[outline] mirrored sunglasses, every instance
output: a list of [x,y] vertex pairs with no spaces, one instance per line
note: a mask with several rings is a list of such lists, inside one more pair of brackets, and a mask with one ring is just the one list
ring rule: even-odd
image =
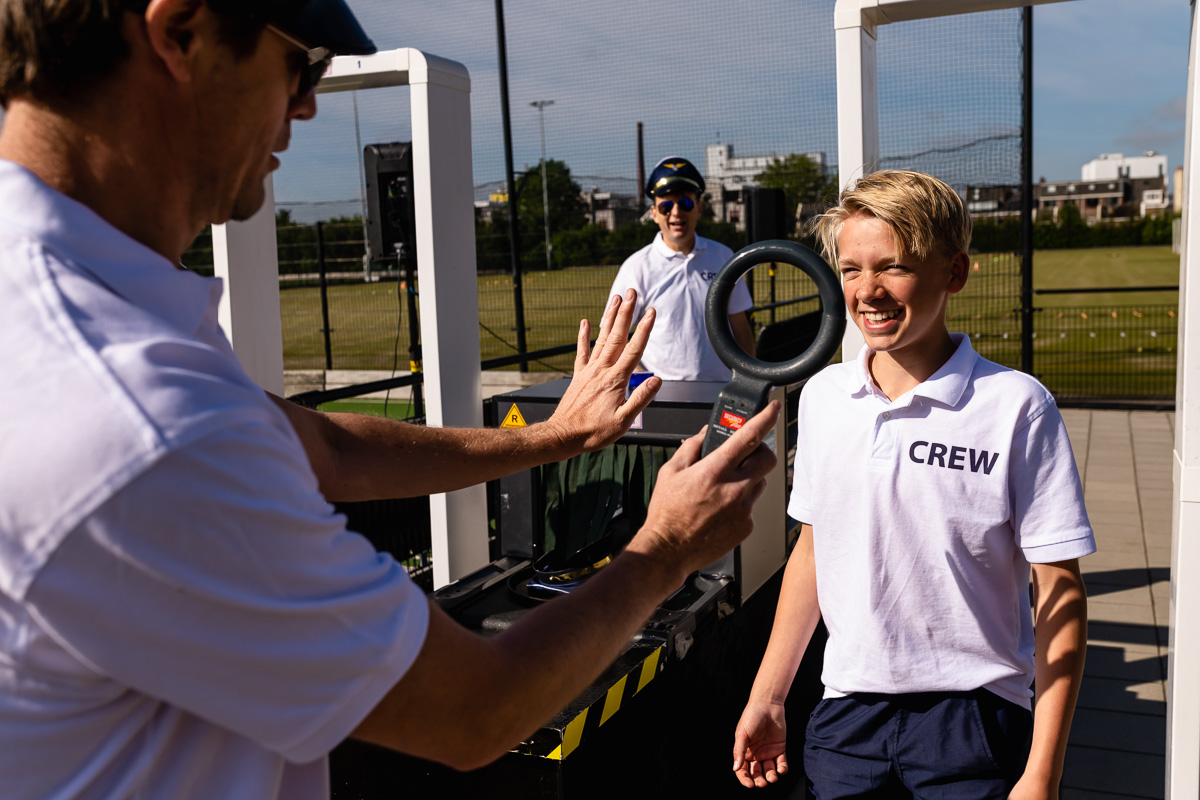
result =
[[692,198],[685,196],[676,201],[668,200],[663,200],[657,203],[656,206],[659,213],[664,216],[668,216],[677,203],[681,213],[687,213],[692,211],[695,207],[696,203]]

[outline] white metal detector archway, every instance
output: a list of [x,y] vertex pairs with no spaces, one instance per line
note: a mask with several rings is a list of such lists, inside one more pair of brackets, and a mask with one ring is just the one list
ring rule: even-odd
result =
[[[421,331],[428,425],[478,427],[483,425],[474,229],[469,76],[464,65],[407,47],[366,56],[337,56],[316,91],[320,93],[410,85],[410,96],[418,272],[421,289]],[[227,284],[219,311],[220,323],[248,374],[268,391],[283,395],[282,342],[273,184],[269,175],[266,181],[266,202],[257,214],[247,222],[213,226],[214,268]],[[485,488],[477,486],[430,497],[435,588],[444,585],[489,563]]]
[[[1180,278],[1179,341],[1174,448],[1173,505],[1166,773],[1166,798],[1200,798],[1200,587],[1191,577],[1200,575],[1200,324],[1188,324],[1194,315],[1200,315],[1200,280],[1188,282],[1189,265],[1200,264],[1200,218],[1194,212],[1200,202],[1200,169],[1193,157],[1200,154],[1200,132],[1194,123],[1200,84],[1199,18],[1192,0],[1192,22],[1189,52],[1184,194]],[[843,187],[875,170],[880,158],[876,50],[876,27],[887,23],[1042,4],[1055,0],[838,0],[835,11],[837,78],[839,185]],[[856,326],[848,324],[843,341],[843,358],[854,358],[864,342]]]

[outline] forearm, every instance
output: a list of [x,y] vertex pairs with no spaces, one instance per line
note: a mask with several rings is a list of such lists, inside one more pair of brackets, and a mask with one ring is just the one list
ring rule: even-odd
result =
[[1025,777],[1045,787],[1056,787],[1061,778],[1071,722],[1082,678],[1087,638],[1087,607],[1085,590],[1076,561],[1033,566],[1035,613],[1035,679],[1036,693],[1032,744]]
[[581,320],[571,381],[549,421],[519,429],[459,429],[416,426],[386,419],[346,414],[323,414],[271,396],[288,417],[302,443],[325,497],[333,502],[414,496],[456,490],[553,460],[561,460],[584,451],[598,450],[618,439],[650,401],[662,381],[652,377],[627,396],[628,379],[642,353],[654,322],[654,309],[648,310],[632,337],[627,338],[636,298],[631,290],[624,300],[615,296],[606,310],[593,352],[589,345],[590,323]]
[[538,607],[505,633],[488,640],[467,632],[435,608],[422,653],[455,653],[454,660],[420,657],[394,691],[396,696],[384,701],[355,731],[354,737],[463,769],[472,769],[494,760],[536,730],[588,686],[620,654],[657,605],[686,576],[675,567],[625,553],[575,591]]
[[817,597],[811,526],[805,524],[786,567],[771,636],[751,692],[751,699],[767,703],[782,704],[786,698],[804,653],[820,619]]
[[298,423],[296,410],[288,413],[298,431],[307,427],[313,435],[303,437],[323,495],[332,502],[418,496],[460,489],[551,461],[567,458],[580,452],[580,444],[569,442],[544,422],[519,429],[481,429],[437,428],[354,414],[326,414],[298,409],[306,417]]

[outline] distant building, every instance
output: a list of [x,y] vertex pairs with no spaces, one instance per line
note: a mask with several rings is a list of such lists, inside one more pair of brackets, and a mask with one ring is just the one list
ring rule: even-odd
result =
[[1041,182],[1034,187],[1036,207],[1039,211],[1051,213],[1056,219],[1059,210],[1067,203],[1076,205],[1084,219],[1090,223],[1112,219],[1119,219],[1158,214],[1171,207],[1167,196],[1165,176],[1118,178],[1107,180],[1085,181]]
[[1060,208],[1069,203],[1077,206],[1083,219],[1089,223],[1109,218],[1133,216],[1131,202],[1133,194],[1130,181],[1115,177],[1107,180],[1048,182],[1043,181],[1034,186],[1035,206],[1038,213],[1048,213],[1056,219]]
[[599,192],[596,186],[589,192],[582,192],[581,196],[588,207],[588,223],[601,225],[611,231],[617,226],[638,220],[643,211],[638,197],[610,192]]
[[[740,229],[744,229],[744,206],[742,190],[758,186],[757,177],[773,162],[790,154],[759,155],[734,157],[732,144],[712,144],[706,146],[704,175],[711,206],[717,219],[734,222]],[[824,153],[813,152],[804,154],[822,169],[825,165]]]
[[1133,156],[1127,157],[1120,153],[1102,154],[1097,158],[1084,164],[1081,170],[1081,180],[1090,182],[1109,181],[1121,178],[1131,179],[1146,178],[1166,178],[1168,168],[1167,157],[1152,151],[1147,151],[1141,156]]
[[1019,215],[1021,211],[1021,187],[1012,185],[982,186],[967,185],[964,192],[964,200],[969,214],[974,218],[999,218]]

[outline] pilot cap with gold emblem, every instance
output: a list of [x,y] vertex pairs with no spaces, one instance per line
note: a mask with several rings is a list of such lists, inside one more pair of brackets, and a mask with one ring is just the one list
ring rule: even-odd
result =
[[693,192],[698,196],[704,192],[705,181],[694,165],[683,157],[668,157],[659,162],[651,172],[645,190],[647,195],[653,197],[672,193]]

